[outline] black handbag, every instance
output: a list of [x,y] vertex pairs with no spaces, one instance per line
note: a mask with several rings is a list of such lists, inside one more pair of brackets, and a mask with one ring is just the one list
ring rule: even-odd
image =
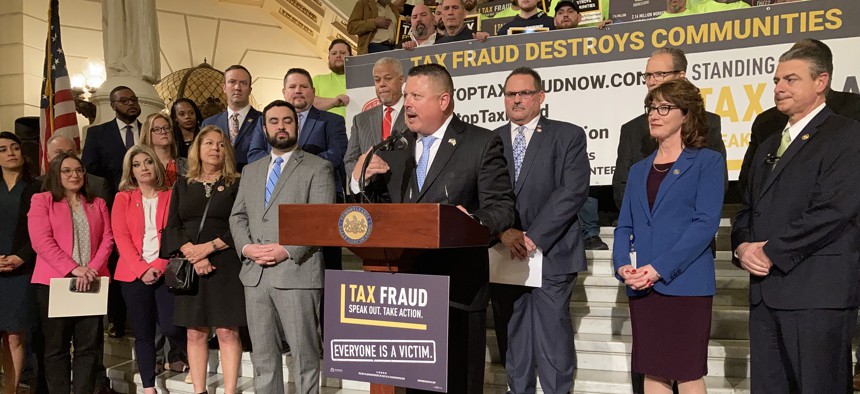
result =
[[[164,275],[165,284],[173,291],[188,292],[194,290],[197,280],[197,274],[189,260],[183,256],[175,256],[170,258]],[[211,198],[207,200],[198,230],[195,243],[199,243],[199,239],[206,219]]]

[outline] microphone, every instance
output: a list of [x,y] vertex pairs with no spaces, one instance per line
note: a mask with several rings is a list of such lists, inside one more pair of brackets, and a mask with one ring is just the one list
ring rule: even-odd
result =
[[404,137],[402,132],[396,130],[391,132],[390,136],[381,142],[380,142],[378,151],[389,151],[406,149],[408,143]]
[[776,163],[780,158],[780,156],[776,156],[775,154],[769,153],[764,160],[766,164],[772,165]]
[[366,181],[365,172],[373,156],[379,151],[389,151],[406,149],[408,147],[408,143],[401,131],[393,130],[387,138],[372,147],[362,164],[359,180],[359,192],[360,202],[365,203],[371,202],[365,193]]

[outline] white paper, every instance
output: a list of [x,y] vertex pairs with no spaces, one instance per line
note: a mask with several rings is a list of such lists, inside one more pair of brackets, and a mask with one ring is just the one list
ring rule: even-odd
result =
[[48,313],[48,318],[102,315],[107,314],[107,303],[110,278],[106,277],[99,277],[100,283],[99,291],[95,293],[86,293],[74,292],[69,290],[70,284],[73,278],[52,278],[50,283]]
[[541,287],[542,281],[542,267],[543,255],[540,249],[530,254],[528,261],[511,258],[509,248],[503,244],[500,243],[489,249],[489,281],[492,283],[509,284],[533,287]]

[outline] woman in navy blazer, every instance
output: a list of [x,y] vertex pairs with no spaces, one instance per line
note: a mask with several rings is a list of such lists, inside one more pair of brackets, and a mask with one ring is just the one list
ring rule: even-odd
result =
[[657,140],[659,147],[657,151],[631,168],[616,230],[613,257],[617,278],[627,286],[633,335],[632,370],[645,375],[645,393],[672,393],[672,383],[677,382],[680,392],[705,393],[704,377],[707,373],[707,350],[710,331],[712,298],[715,293],[714,259],[710,246],[719,225],[724,193],[725,160],[720,153],[706,148],[706,126],[703,102],[698,89],[684,78],[664,83],[650,92],[645,100],[651,136]]

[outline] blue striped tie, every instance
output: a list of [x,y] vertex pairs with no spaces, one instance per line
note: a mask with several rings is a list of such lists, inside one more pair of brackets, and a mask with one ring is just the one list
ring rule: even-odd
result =
[[279,178],[281,171],[281,164],[283,163],[283,159],[280,157],[275,157],[274,164],[270,173],[267,180],[265,192],[265,206],[268,207],[269,205],[270,198],[274,190]]

